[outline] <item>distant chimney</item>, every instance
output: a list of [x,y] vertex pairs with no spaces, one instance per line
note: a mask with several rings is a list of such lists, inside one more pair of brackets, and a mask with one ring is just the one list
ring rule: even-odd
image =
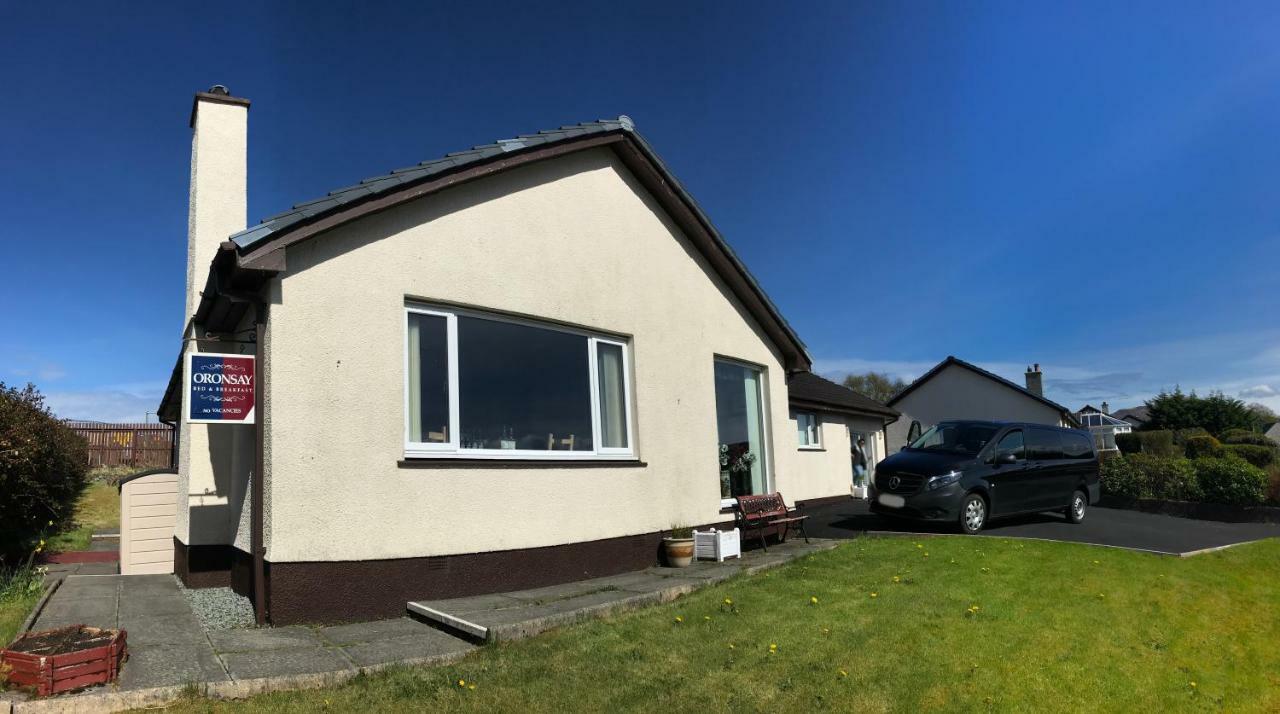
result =
[[1104,401],[1101,404],[1101,410],[1103,414],[1108,415],[1110,414],[1110,410],[1108,402]]
[[215,85],[206,92],[196,92],[190,117],[192,131],[189,206],[186,307],[184,321],[194,313],[213,258],[219,245],[231,235],[245,229],[247,217],[247,116],[249,100],[232,96],[224,85]]
[[1043,375],[1040,366],[1037,362],[1033,367],[1028,367],[1025,375],[1026,389],[1037,396],[1043,397]]

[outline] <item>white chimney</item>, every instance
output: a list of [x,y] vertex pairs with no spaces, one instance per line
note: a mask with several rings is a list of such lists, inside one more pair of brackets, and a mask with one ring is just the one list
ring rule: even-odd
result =
[[231,96],[226,87],[216,85],[209,90],[195,94],[190,121],[192,136],[188,238],[186,309],[183,321],[195,312],[208,275],[210,265],[220,243],[247,226],[247,117],[249,100]]

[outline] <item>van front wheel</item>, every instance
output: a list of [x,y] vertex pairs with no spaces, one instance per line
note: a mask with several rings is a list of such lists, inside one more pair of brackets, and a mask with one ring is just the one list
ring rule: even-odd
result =
[[1088,505],[1088,498],[1086,494],[1083,490],[1076,490],[1073,495],[1070,503],[1066,510],[1066,515],[1069,522],[1075,524],[1081,523],[1084,519]]
[[970,535],[978,533],[985,525],[987,517],[987,503],[979,494],[969,494],[964,500],[961,507],[959,521],[962,532]]

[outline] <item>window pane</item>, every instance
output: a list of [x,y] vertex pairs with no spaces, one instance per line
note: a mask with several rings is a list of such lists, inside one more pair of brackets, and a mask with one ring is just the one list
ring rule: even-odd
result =
[[598,386],[600,402],[601,439],[603,448],[627,448],[627,434],[623,360],[623,348],[619,345],[597,342],[597,360]]
[[459,395],[461,448],[579,451],[593,451],[587,337],[554,330],[466,316],[458,316]]
[[723,498],[764,492],[762,407],[760,401],[760,373],[756,370],[732,363],[716,361],[715,366],[715,384],[720,466],[721,492]]
[[441,316],[408,313],[409,379],[409,441],[417,443],[448,443],[449,399],[447,320]]
[[1014,431],[1005,435],[1000,441],[997,446],[997,455],[1001,455],[1007,453],[1012,453],[1017,460],[1024,460],[1025,454],[1023,435],[1022,431]]
[[818,437],[818,427],[815,414],[799,413],[796,416],[799,444],[803,446],[815,446],[819,444]]
[[1062,447],[1058,432],[1044,429],[1031,428],[1027,445],[1027,458],[1033,460],[1057,460],[1062,459]]

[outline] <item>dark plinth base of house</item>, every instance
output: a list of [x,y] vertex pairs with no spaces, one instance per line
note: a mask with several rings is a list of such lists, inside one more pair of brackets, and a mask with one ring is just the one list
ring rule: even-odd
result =
[[193,589],[219,587],[228,587],[233,585],[232,570],[239,561],[250,561],[249,556],[231,545],[187,545],[174,537],[174,572],[186,587]]

